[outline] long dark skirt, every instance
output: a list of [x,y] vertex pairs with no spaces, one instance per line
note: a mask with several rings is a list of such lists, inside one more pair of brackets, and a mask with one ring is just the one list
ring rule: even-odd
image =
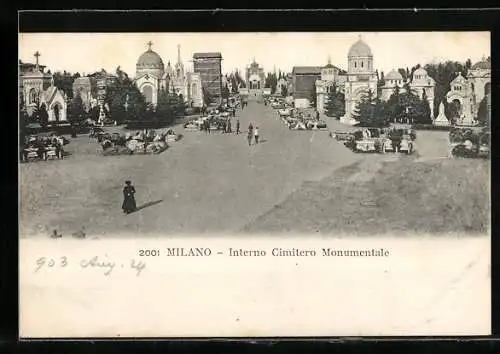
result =
[[132,196],[125,196],[124,199],[122,206],[123,211],[126,213],[130,213],[136,210],[136,202],[134,197]]

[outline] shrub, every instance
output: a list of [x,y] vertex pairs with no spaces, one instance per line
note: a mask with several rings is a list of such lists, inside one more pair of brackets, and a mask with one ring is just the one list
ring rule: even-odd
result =
[[415,124],[411,126],[411,129],[418,130],[430,130],[445,131],[449,131],[453,128],[450,126],[440,126],[429,124]]

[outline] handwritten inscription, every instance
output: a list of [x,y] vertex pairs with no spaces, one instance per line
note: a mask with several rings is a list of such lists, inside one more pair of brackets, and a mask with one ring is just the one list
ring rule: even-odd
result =
[[[117,267],[134,270],[136,276],[139,276],[146,267],[146,263],[132,259],[127,263],[118,263],[108,258],[106,254],[104,257],[98,256],[82,259],[79,261],[75,262],[81,269],[102,269],[104,276],[110,276]],[[46,257],[41,257],[36,260],[35,273],[37,273],[44,268],[67,268],[71,263],[66,256],[56,258]]]

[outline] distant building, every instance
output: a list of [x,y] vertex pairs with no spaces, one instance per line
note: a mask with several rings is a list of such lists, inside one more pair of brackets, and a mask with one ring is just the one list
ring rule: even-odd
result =
[[135,82],[141,93],[144,95],[146,102],[156,106],[158,101],[158,95],[161,89],[178,95],[182,95],[183,100],[190,106],[197,107],[201,107],[203,103],[201,82],[201,78],[198,74],[186,71],[182,62],[180,52],[180,45],[177,46],[178,52],[176,64],[172,67],[169,60],[166,68],[160,55],[151,49],[152,43],[149,41],[147,51],[142,54],[139,58],[136,65],[136,71]]
[[200,75],[202,85],[211,97],[218,102],[222,102],[222,66],[221,68],[222,56],[220,52],[216,52],[214,53],[194,53],[193,60],[194,72]]
[[54,80],[52,74],[45,72],[45,66],[39,65],[40,52],[34,54],[36,60],[35,64],[19,62],[19,84],[21,104],[24,105],[27,115],[31,117],[38,109],[46,109],[48,116],[48,122],[63,122],[67,121],[67,97],[65,93],[54,85]]
[[434,109],[435,89],[436,83],[434,79],[428,75],[427,71],[423,68],[419,68],[414,71],[411,82],[410,83],[410,87],[414,94],[418,95],[421,100],[424,96],[424,92],[430,107],[430,116],[434,119]]
[[165,70],[164,83],[165,88],[169,90],[169,92],[174,93],[178,95],[182,95],[183,100],[191,107],[203,107],[203,97],[201,79],[200,74],[187,71],[181,59],[180,45],[177,45],[177,61],[173,68],[169,61]]
[[96,85],[96,81],[92,79],[92,78],[88,76],[82,77],[77,77],[73,83],[73,97],[77,97],[79,94],[81,98],[85,112],[89,112],[96,103],[95,99],[92,94],[93,90]]
[[139,58],[136,65],[136,69],[135,82],[138,88],[145,98],[146,102],[156,106],[160,89],[164,89],[168,87],[168,77],[165,76],[165,67],[162,59],[159,54],[152,50],[151,47],[152,43],[148,41],[148,50],[143,53]]
[[471,125],[476,124],[479,108],[481,101],[486,98],[488,110],[487,113],[489,118],[491,114],[491,100],[491,59],[487,59],[483,58],[481,61],[473,65],[468,71],[467,78],[463,77],[461,73],[450,83],[451,89],[447,94],[446,99],[449,104],[455,104],[457,108],[457,117],[447,117],[455,120],[458,125]]
[[316,81],[321,78],[321,67],[311,66],[297,66],[293,67],[292,74],[292,82],[294,102],[296,108],[307,108],[310,106],[312,97],[315,93],[316,89]]
[[[435,86],[436,84],[434,79],[430,77],[425,69],[420,67],[413,72],[412,78],[409,84],[411,90],[413,94],[418,96],[421,99],[425,96],[429,104],[430,110],[430,116],[434,118],[434,108]],[[395,91],[396,87],[398,87],[400,93],[406,93],[406,83],[401,73],[393,69],[384,77],[385,84],[381,87],[380,100],[388,101]]]
[[367,95],[369,91],[373,92],[374,98],[377,94],[377,89],[378,79],[373,64],[373,55],[371,49],[360,37],[359,40],[352,45],[348,53],[348,69],[345,84],[345,116],[340,119],[343,123],[353,124],[353,116],[357,105],[363,97]]
[[341,92],[344,92],[346,78],[343,74],[342,70],[332,65],[329,57],[328,60],[328,64],[321,69],[321,78],[316,81],[316,89],[317,109],[320,113],[324,113],[326,104],[328,101],[328,96],[332,91],[335,88]]
[[283,95],[284,92],[289,92],[287,91],[288,87],[288,82],[285,77],[281,77],[277,82],[276,89],[276,94],[279,95]]
[[265,75],[264,70],[254,59],[252,63],[246,68],[246,80],[247,86],[249,90],[260,90],[264,89],[265,85]]
[[397,71],[393,69],[388,73],[384,77],[384,84],[380,90],[380,100],[388,101],[393,93],[395,92],[396,87],[398,87],[401,93],[404,92],[404,87],[403,89],[405,83],[402,74]]

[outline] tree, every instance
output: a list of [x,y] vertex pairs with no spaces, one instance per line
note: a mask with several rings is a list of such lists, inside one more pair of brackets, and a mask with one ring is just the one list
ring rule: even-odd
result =
[[84,117],[85,111],[82,98],[80,92],[78,92],[71,100],[68,109],[68,116],[69,120],[75,122],[79,121]]
[[408,81],[411,82],[413,79],[413,75],[415,71],[421,67],[420,63],[419,65],[418,63],[417,65],[411,68],[409,75]]
[[432,122],[431,112],[430,105],[425,91],[424,89],[421,99],[416,102],[414,112],[412,119],[413,123],[420,124],[431,124]]
[[240,87],[245,88],[246,86],[246,84],[244,80],[241,76],[238,70],[236,70],[235,75],[236,80]]
[[19,141],[22,145],[25,140],[27,127],[27,126],[29,122],[29,116],[28,116],[25,104],[23,97],[22,92],[20,92],[19,109]]
[[276,92],[277,82],[278,81],[275,73],[268,73],[266,78],[265,79],[265,87],[270,88],[271,88],[271,94],[273,94]]
[[239,92],[238,87],[238,82],[234,73],[231,73],[230,78],[232,89],[232,93],[237,93]]
[[467,59],[465,63],[465,67],[466,69],[470,69],[472,66],[472,64],[471,59]]
[[391,120],[395,122],[399,120],[404,110],[402,107],[401,102],[401,95],[399,86],[395,86],[393,92],[389,98],[386,109],[387,113]]
[[178,95],[174,93],[170,95],[170,104],[172,108],[174,119],[178,117],[180,117],[184,115],[185,109],[185,107],[186,109],[182,93]]
[[53,74],[54,86],[61,90],[66,94],[69,99],[73,99],[73,83],[76,77],[72,74],[68,72],[64,71],[63,73],[59,72],[57,72]]
[[281,85],[281,93],[282,97],[287,97],[288,95],[288,86],[286,85]]
[[353,114],[353,118],[359,122],[358,126],[373,127],[383,127],[388,124],[387,117],[386,109],[386,105],[375,96],[372,90],[369,90],[366,94],[361,97],[361,99],[356,106],[355,110]]
[[107,83],[105,102],[109,108],[109,114],[111,118],[119,123],[129,120],[138,120],[143,119],[146,111],[146,103],[145,98],[139,90],[133,81],[129,78],[127,74],[118,67],[116,70],[116,79]]
[[402,68],[398,68],[398,72],[400,73],[403,78],[403,81],[406,81],[407,79],[407,74],[406,69]]
[[[155,120],[159,122],[172,123],[175,118],[175,113],[172,104],[172,99],[171,94],[164,90],[161,90],[158,95],[157,106],[156,104],[155,114],[151,117]],[[153,111],[152,107],[150,107],[149,112]]]
[[99,119],[100,110],[99,106],[95,106],[93,107],[92,107],[89,113],[89,117],[92,121],[97,122]]
[[427,71],[428,75],[434,79],[436,83],[434,95],[434,111],[436,115],[440,107],[439,106],[440,102],[446,101],[446,95],[450,90],[450,85],[451,81],[457,77],[459,71],[462,75],[462,76],[466,77],[468,71],[465,65],[459,62],[453,61],[448,61],[435,64],[428,64],[423,67]]
[[328,92],[327,101],[325,107],[325,112],[326,116],[331,117],[335,117],[339,120],[345,113],[345,98],[344,94],[339,91],[335,85],[331,87],[329,94]]
[[456,101],[453,101],[449,103],[445,100],[444,102],[445,106],[445,114],[449,119],[452,124],[456,124],[455,123],[460,116],[460,103]]
[[46,106],[43,102],[39,107],[38,105],[34,113],[35,118],[39,123],[42,127],[46,127],[48,124],[48,113],[46,107]]
[[221,95],[223,99],[228,99],[230,94],[230,93],[227,83],[226,83],[224,87],[223,87],[221,91]]
[[489,116],[488,107],[488,96],[485,96],[481,101],[478,107],[478,114],[477,119],[480,125],[490,126]]

